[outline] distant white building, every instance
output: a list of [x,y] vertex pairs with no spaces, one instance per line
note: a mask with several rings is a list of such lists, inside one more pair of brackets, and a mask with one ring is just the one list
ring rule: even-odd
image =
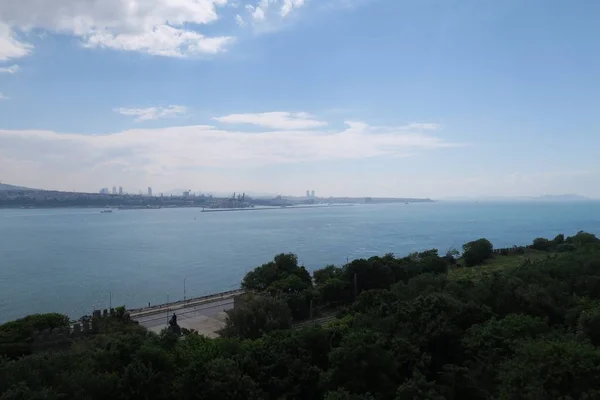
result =
[[117,190],[116,186],[113,186],[112,189],[112,194],[115,195],[117,194]]
[[315,198],[315,192],[313,189],[311,192],[311,197],[310,195],[311,198]]
[[122,186],[119,186],[119,195],[123,195],[123,190]]
[[147,192],[149,197],[152,197],[153,193],[152,195],[152,188],[150,187],[148,187],[148,192]]

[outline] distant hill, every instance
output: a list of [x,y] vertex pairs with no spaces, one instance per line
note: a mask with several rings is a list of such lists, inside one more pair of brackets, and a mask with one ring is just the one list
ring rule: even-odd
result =
[[36,190],[30,188],[18,186],[7,184],[0,183],[0,191],[19,191]]
[[591,200],[587,197],[573,194],[566,194],[562,195],[546,195],[538,197],[537,199],[541,200],[560,201],[574,201]]
[[455,201],[549,201],[553,202],[564,201],[586,201],[591,200],[590,198],[574,194],[564,194],[560,195],[553,195],[531,196],[493,196],[471,197],[448,197],[444,200]]

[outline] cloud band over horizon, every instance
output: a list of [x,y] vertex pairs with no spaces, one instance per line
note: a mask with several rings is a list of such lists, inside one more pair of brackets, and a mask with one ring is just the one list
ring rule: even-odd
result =
[[[0,165],[4,180],[30,184],[35,177],[53,174],[56,180],[64,179],[77,185],[84,184],[69,176],[90,176],[85,181],[114,180],[114,175],[133,173],[137,176],[152,177],[158,180],[182,171],[199,171],[205,169],[240,169],[288,164],[326,161],[357,160],[374,157],[401,157],[421,151],[455,147],[465,145],[448,141],[420,132],[409,132],[402,128],[372,128],[365,123],[346,122],[347,128],[334,131],[301,129],[252,132],[222,129],[207,125],[202,125],[146,129],[133,129],[111,134],[93,135],[37,130],[0,130]],[[301,114],[301,122],[308,115]]]

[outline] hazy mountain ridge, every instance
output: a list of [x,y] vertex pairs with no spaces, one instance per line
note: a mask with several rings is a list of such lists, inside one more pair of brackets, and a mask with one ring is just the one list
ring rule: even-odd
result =
[[7,184],[0,183],[0,191],[18,191],[35,190],[37,189],[35,189],[24,187]]
[[442,198],[443,200],[452,201],[589,201],[595,199],[575,194],[564,194],[560,195],[552,195],[530,196],[490,196],[468,197],[464,196]]

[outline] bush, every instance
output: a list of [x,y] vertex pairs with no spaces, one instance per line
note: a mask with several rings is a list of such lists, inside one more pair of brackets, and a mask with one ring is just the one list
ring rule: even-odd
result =
[[0,325],[0,356],[4,355],[13,358],[26,354],[30,354],[32,351],[33,331],[43,331],[47,329],[52,329],[69,325],[69,318],[65,315],[53,313],[47,314],[36,314]]
[[482,238],[475,241],[469,242],[463,245],[463,258],[467,267],[471,267],[481,263],[486,260],[492,257],[493,253],[493,246],[491,242],[484,238]]
[[561,244],[556,247],[556,251],[560,253],[575,251],[576,250],[576,246],[572,244],[568,243],[565,243]]
[[549,240],[545,238],[540,237],[533,240],[531,247],[533,249],[541,251],[549,251],[552,247],[553,243]]
[[564,243],[565,241],[565,239],[564,234],[558,234],[552,241],[552,245],[555,247]]
[[581,246],[600,242],[600,240],[593,234],[582,231],[579,231],[577,234],[572,237],[568,238],[568,242],[569,242],[577,246]]

